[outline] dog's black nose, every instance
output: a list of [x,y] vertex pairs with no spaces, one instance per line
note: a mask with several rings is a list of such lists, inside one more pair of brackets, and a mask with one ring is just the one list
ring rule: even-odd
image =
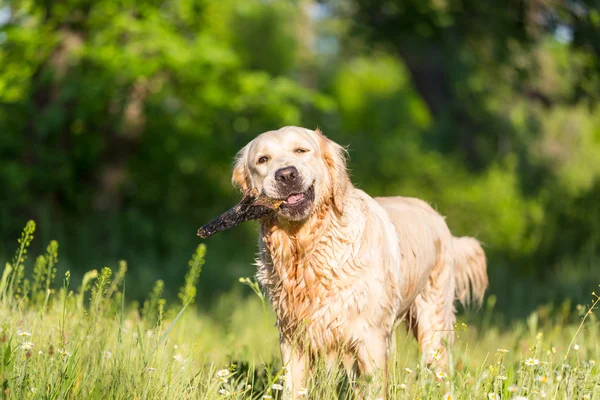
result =
[[292,166],[288,167],[285,167],[280,169],[275,172],[275,178],[277,182],[286,183],[286,184],[291,182],[295,180],[298,176],[298,172],[296,168]]

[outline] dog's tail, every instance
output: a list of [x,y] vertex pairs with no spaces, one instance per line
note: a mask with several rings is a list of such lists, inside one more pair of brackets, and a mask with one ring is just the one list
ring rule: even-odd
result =
[[477,306],[481,306],[488,283],[487,269],[485,253],[478,240],[470,237],[454,237],[453,242],[455,253],[455,263],[456,297],[463,306],[468,306],[473,301]]

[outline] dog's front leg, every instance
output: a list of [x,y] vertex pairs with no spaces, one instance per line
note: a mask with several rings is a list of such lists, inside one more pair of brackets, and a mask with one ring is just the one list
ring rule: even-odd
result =
[[360,378],[358,383],[363,387],[357,387],[355,393],[359,399],[387,399],[387,379],[388,347],[388,338],[382,335],[378,332],[372,332],[372,334],[366,336],[364,341],[357,346],[357,358],[359,369]]
[[285,372],[284,399],[296,399],[301,398],[307,389],[308,359],[298,346],[289,342],[282,340],[280,345],[283,365]]

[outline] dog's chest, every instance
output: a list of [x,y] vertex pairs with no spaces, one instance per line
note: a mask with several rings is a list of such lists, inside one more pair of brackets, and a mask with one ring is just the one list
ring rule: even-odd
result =
[[[275,264],[261,266],[259,270],[259,279],[267,291],[277,314],[280,332],[289,339],[303,337],[309,340],[310,344],[319,348],[338,347],[340,339],[349,340],[346,336],[349,316],[356,314],[367,304],[366,296],[361,296],[359,291],[353,290],[354,280],[349,276],[342,272],[342,268],[323,268],[322,264],[308,262],[299,264],[294,267],[278,270]],[[340,286],[339,282],[344,282],[347,286]]]
[[341,340],[350,345],[353,339],[349,334],[353,316],[358,315],[367,306],[368,300],[365,290],[360,290],[361,285],[359,272],[362,268],[360,259],[356,258],[354,253],[353,242],[331,234],[325,234],[320,240],[328,245],[314,244],[310,246],[304,246],[287,237],[267,237],[262,244],[258,275],[261,284],[268,294],[277,313],[279,330],[288,339],[307,340],[311,346],[322,349],[339,347]]

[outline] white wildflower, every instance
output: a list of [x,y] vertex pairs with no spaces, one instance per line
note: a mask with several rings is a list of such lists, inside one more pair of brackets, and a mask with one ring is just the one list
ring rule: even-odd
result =
[[31,333],[26,331],[21,330],[17,330],[17,335],[21,337],[22,338],[27,338],[31,336]]
[[27,352],[28,351],[29,351],[33,348],[34,344],[31,342],[23,342],[21,345],[21,349]]
[[221,378],[229,376],[231,372],[230,373],[229,369],[222,369],[218,371],[217,371],[216,375]]
[[447,376],[446,372],[445,372],[441,370],[437,370],[435,374],[436,378],[442,380],[446,380],[448,376]]
[[67,358],[71,356],[73,354],[65,349],[61,349],[59,348],[57,352],[58,352],[58,354],[64,358]]
[[534,366],[539,364],[541,362],[537,359],[529,358],[525,360],[525,365],[530,366]]

